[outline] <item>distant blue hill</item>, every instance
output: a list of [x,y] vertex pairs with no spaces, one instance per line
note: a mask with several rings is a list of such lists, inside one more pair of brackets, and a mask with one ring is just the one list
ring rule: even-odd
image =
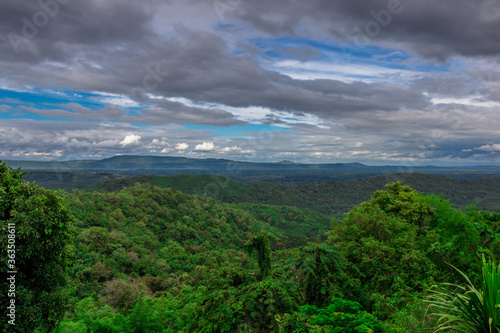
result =
[[[122,155],[99,160],[43,161],[4,161],[10,166],[14,168],[20,167],[23,171],[31,171],[28,180],[43,180],[62,184],[74,181],[78,183],[77,189],[86,183],[90,186],[94,185],[98,180],[115,179],[124,176],[149,175],[161,175],[168,176],[182,174],[216,174],[225,176],[244,183],[249,183],[259,181],[289,183],[308,183],[321,181],[363,179],[396,173],[409,173],[416,172],[462,179],[468,179],[490,177],[500,177],[500,167],[491,165],[487,166],[439,167],[430,165],[417,167],[395,166],[388,165],[382,166],[370,166],[360,163],[334,163],[312,164],[297,163],[286,160],[278,162],[247,162],[213,158],[201,159],[167,156],[145,156]],[[93,181],[84,181],[85,177]],[[70,175],[77,173],[81,175]]]
[[99,160],[48,161],[4,161],[12,167],[20,167],[26,170],[51,171],[58,171],[98,172],[107,171],[111,172],[120,171],[128,171],[177,170],[204,170],[208,171],[221,170],[251,170],[255,171],[262,170],[350,170],[355,170],[382,167],[370,167],[360,163],[307,164],[296,163],[290,161],[272,162],[268,163],[260,162],[245,162],[222,159],[209,158],[205,159],[198,159],[182,157],[162,156],[143,156],[121,155]]

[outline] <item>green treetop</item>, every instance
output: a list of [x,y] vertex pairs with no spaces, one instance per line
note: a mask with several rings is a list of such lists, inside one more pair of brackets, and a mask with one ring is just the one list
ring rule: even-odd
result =
[[[71,248],[69,244],[70,237],[68,229],[73,218],[62,204],[60,198],[56,192],[43,189],[32,183],[24,183],[21,178],[26,174],[11,168],[4,163],[0,163],[0,259],[2,274],[12,271],[18,272],[2,278],[0,297],[3,312],[7,311],[6,306],[14,300],[15,308],[15,325],[9,324],[4,313],[0,330],[4,332],[16,332],[51,331],[63,317],[66,306],[66,269],[69,263]],[[7,281],[7,277],[15,276],[15,291]]]

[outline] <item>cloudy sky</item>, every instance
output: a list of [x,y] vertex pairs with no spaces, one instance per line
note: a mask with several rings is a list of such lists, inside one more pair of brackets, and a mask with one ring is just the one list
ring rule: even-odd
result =
[[121,154],[180,156],[199,158],[211,157],[253,161],[279,161],[284,159],[306,163],[361,162],[369,164],[455,165],[500,163],[500,4],[497,0],[418,0],[163,0],[1,0],[0,10],[0,159],[66,160],[103,158]]

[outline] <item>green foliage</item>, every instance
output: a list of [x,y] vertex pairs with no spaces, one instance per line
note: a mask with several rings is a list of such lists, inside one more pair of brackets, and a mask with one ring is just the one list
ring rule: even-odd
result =
[[93,332],[109,332],[132,333],[144,332],[151,333],[161,332],[165,333],[182,332],[188,332],[187,327],[191,322],[194,311],[199,308],[201,296],[204,292],[203,288],[194,289],[186,287],[175,297],[169,293],[158,297],[151,297],[147,296],[140,299],[130,310],[128,315],[115,311],[108,305],[89,297],[82,299],[75,304],[75,314],[65,319],[53,333]]
[[495,237],[486,238],[482,238],[481,234],[487,226],[484,220],[473,220],[471,211],[465,214],[453,208],[448,201],[430,197],[434,202],[434,212],[431,225],[438,236],[429,248],[429,253],[433,255],[434,262],[439,265],[441,270],[449,272],[447,275],[448,280],[461,278],[455,271],[449,269],[448,263],[452,263],[455,266],[473,277],[476,282],[478,275],[476,274],[481,268],[481,261],[480,259],[482,254],[493,256],[493,252],[487,251]]
[[257,219],[275,228],[280,231],[283,237],[282,241],[282,247],[291,248],[306,245],[308,241],[323,241],[327,238],[327,234],[326,230],[330,227],[333,221],[331,217],[313,211],[309,209],[300,209],[295,207],[285,206],[278,206],[254,203],[255,204],[243,203],[234,205],[248,212]]
[[342,224],[335,228],[332,233],[331,242],[337,246],[348,261],[353,264],[359,269],[361,282],[369,290],[383,294],[390,293],[396,278],[400,278],[408,286],[416,290],[422,289],[427,279],[438,276],[434,263],[426,255],[426,249],[420,244],[419,229],[418,225],[410,223],[394,214],[385,211],[375,202],[371,201],[363,203],[352,210],[344,220]]
[[301,307],[300,314],[284,317],[281,332],[317,332],[350,333],[354,332],[379,333],[386,332],[384,325],[375,317],[363,310],[359,303],[338,298],[333,298],[330,304],[324,308],[319,308],[314,305],[305,305]]
[[[64,206],[58,193],[38,187],[33,183],[26,183],[22,181],[23,174],[0,163],[0,218],[1,222],[0,245],[0,261],[3,272],[10,271],[18,271],[15,275],[15,297],[8,297],[9,286],[5,274],[1,284],[0,299],[4,319],[0,327],[3,332],[31,332],[37,329],[41,331],[52,330],[61,320],[66,309],[67,301],[66,279],[67,275],[66,271],[71,259],[72,248],[70,244],[69,228],[73,218]],[[16,307],[15,320],[15,327],[7,323],[5,310],[11,299],[15,300]],[[11,233],[8,228],[8,224],[15,225],[15,233]],[[15,242],[7,242],[13,238]]]
[[399,181],[395,183],[386,185],[387,191],[377,191],[373,193],[371,202],[380,207],[385,212],[390,215],[396,216],[411,224],[418,226],[420,232],[427,227],[429,216],[431,216],[433,212],[433,207],[425,200],[421,194],[410,187],[406,185],[401,185]]
[[[85,189],[91,187],[97,186],[101,183],[110,180],[115,180],[124,178],[125,176],[114,173],[94,172],[83,173],[83,172],[65,172],[60,171],[56,172],[44,171],[37,171],[30,169],[28,173],[24,178],[24,181],[35,182],[40,186],[47,189],[62,190],[70,192],[76,189]],[[52,165],[49,169],[54,170]]]
[[[424,291],[431,281],[453,281],[459,278],[459,274],[449,268],[448,263],[452,263],[467,273],[477,271],[480,266],[479,257],[483,254],[493,257],[499,253],[494,251],[499,234],[495,234],[491,229],[495,224],[487,221],[484,215],[471,208],[465,213],[455,209],[449,202],[433,195],[427,196],[399,183],[386,185],[387,190],[374,192],[370,201],[364,202],[353,209],[340,224],[331,231],[330,243],[338,246],[343,257],[353,265],[349,266],[350,275],[359,278],[369,298],[358,298],[360,302],[365,305],[381,318],[386,319],[411,299],[413,294]],[[477,280],[476,275],[472,275],[472,280]]]
[[53,333],[89,332],[110,333],[126,332],[126,318],[123,314],[114,312],[110,306],[103,304],[95,304],[93,299],[89,297],[90,298],[85,298],[76,303],[76,314],[72,321],[66,320],[61,323]]
[[467,282],[465,286],[446,283],[439,285],[434,285],[431,289],[431,294],[429,299],[431,314],[438,317],[438,326],[432,331],[436,332],[448,330],[471,333],[483,333],[500,332],[500,266],[491,261],[487,261],[483,258],[481,286],[477,289],[467,275],[457,269]]
[[[188,194],[208,195],[228,203],[256,203],[280,206],[284,205],[307,209],[324,214],[336,214],[349,212],[352,208],[364,201],[369,200],[372,193],[378,190],[382,190],[387,183],[398,181],[426,194],[441,194],[456,204],[459,208],[464,210],[467,205],[474,203],[488,210],[499,210],[500,186],[500,178],[481,178],[466,180],[461,180],[449,178],[452,173],[443,171],[446,177],[426,175],[419,173],[402,173],[376,177],[373,173],[365,174],[361,177],[350,174],[346,175],[348,180],[337,181],[300,182],[296,184],[291,184],[284,181],[280,183],[256,182],[259,177],[247,177],[249,184],[240,183],[222,176],[212,175],[141,176],[118,180],[109,181],[99,185],[97,189],[105,191],[118,191],[125,187],[130,187],[137,183],[151,183],[163,187],[171,187]],[[481,177],[486,174],[481,171]]]
[[275,237],[263,231],[260,235],[254,236],[247,241],[244,245],[245,250],[249,255],[256,254],[257,260],[262,278],[265,278],[271,271],[271,249],[270,242],[278,240]]
[[347,275],[346,270],[346,262],[340,255],[336,247],[323,244],[311,244],[289,251],[285,251],[280,254],[281,258],[276,265],[282,276],[296,284],[300,292],[301,298],[301,304],[309,304],[316,305],[320,307],[327,305],[334,296],[350,296],[355,297],[357,287],[356,282]]
[[103,298],[112,308],[121,310],[125,314],[127,314],[128,310],[141,300],[145,296],[149,294],[146,286],[138,281],[132,280],[128,281],[119,279],[115,279],[105,283],[103,290],[101,292]]
[[[26,253],[35,252],[46,260],[54,255],[67,265],[70,251],[75,253],[69,272],[70,286],[64,291],[64,277],[57,287],[59,273],[49,266],[50,273],[37,275],[40,284],[50,281],[56,288],[31,292],[29,301],[47,304],[50,298],[49,318],[57,318],[60,323],[55,332],[343,332],[421,332],[435,325],[434,317],[424,315],[422,296],[428,285],[437,282],[456,282],[462,275],[447,264],[451,263],[470,277],[470,283],[478,282],[482,256],[497,259],[500,252],[500,215],[471,206],[462,212],[441,197],[425,195],[399,183],[387,185],[385,191],[377,191],[386,177],[363,181],[292,185],[258,183],[245,185],[218,176],[138,177],[109,183],[98,192],[78,191],[64,195],[64,202],[75,217],[74,224],[63,223],[61,229],[51,222],[62,220],[63,208],[58,212],[51,193],[22,182],[21,175],[11,170],[0,188],[0,211],[4,219],[35,221],[21,231],[38,241],[25,244]],[[317,212],[334,213],[348,210],[357,202],[368,199],[373,190],[371,199],[356,206],[339,222]],[[408,175],[409,179],[425,187],[430,181],[447,183],[437,178]],[[62,243],[72,233],[75,249],[50,247]],[[27,310],[34,319],[45,314],[33,306]],[[70,305],[62,321],[64,297],[69,297]],[[324,230],[331,224],[330,238],[324,244]],[[174,186],[195,195],[186,194],[166,187]],[[39,332],[50,327],[39,323]],[[231,203],[224,203],[206,194]]]
[[210,198],[197,198],[169,189],[164,189],[146,184],[125,189],[117,193],[92,193],[76,191],[65,199],[76,218],[74,231],[77,261],[71,270],[71,276],[75,285],[75,296],[79,298],[99,293],[105,283],[113,278],[138,278],[155,277],[164,281],[154,287],[152,283],[147,284],[153,293],[167,291],[177,294],[183,286],[197,284],[208,277],[208,271],[223,266],[231,262],[240,265],[249,265],[249,259],[243,252],[243,244],[255,233],[269,228],[256,220],[248,213]]
[[436,318],[431,316],[427,315],[428,303],[418,294],[414,294],[412,299],[407,301],[405,305],[398,308],[391,316],[391,320],[386,322],[386,327],[389,332],[414,333],[428,332],[434,327],[436,326]]
[[375,333],[384,331],[382,324],[374,317],[370,314],[361,310],[361,306],[355,302],[334,298],[329,306],[324,309],[318,309],[315,305],[310,306],[306,305],[301,309],[303,314],[310,317],[309,323],[313,326],[323,326],[333,332],[345,333],[350,332],[371,332]]
[[256,253],[260,271],[260,275],[230,268],[224,270],[212,278],[203,303],[190,329],[199,332],[240,332],[247,331],[272,332],[277,331],[279,322],[275,319],[283,314],[292,312],[297,309],[297,300],[293,294],[295,287],[294,283],[279,278],[272,275],[271,264],[270,242],[276,239],[272,236],[264,232],[253,237],[245,244],[245,248],[250,254]]

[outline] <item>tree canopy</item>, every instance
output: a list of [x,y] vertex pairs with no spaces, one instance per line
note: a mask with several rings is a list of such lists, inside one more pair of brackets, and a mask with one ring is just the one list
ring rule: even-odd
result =
[[[3,312],[7,310],[5,305],[11,304],[13,299],[15,306],[15,326],[3,320],[1,330],[5,332],[32,332],[36,329],[43,331],[51,331],[62,319],[66,309],[68,292],[65,288],[67,280],[67,268],[70,263],[72,250],[69,229],[72,219],[71,215],[62,203],[59,193],[41,188],[33,183],[26,183],[21,180],[24,175],[18,170],[14,170],[0,162],[0,245],[0,261],[3,273],[13,271],[18,272],[7,275],[14,278],[14,292],[6,277],[2,278],[0,297]],[[7,318],[5,313],[1,318]]]
[[[16,257],[16,314],[20,324],[17,331],[52,331],[56,333],[95,332],[375,332],[420,332],[436,325],[437,318],[425,315],[426,305],[423,301],[430,285],[443,282],[459,284],[464,278],[449,263],[469,276],[471,282],[478,283],[482,257],[498,260],[500,245],[500,214],[484,211],[474,206],[461,211],[438,195],[426,195],[400,183],[387,184],[385,190],[372,192],[371,199],[359,204],[341,219],[298,207],[280,206],[258,203],[228,203],[203,195],[191,195],[150,183],[134,184],[115,191],[76,191],[70,194],[47,191],[31,183],[25,183],[21,172],[2,165],[0,184],[0,216],[2,220],[2,244],[15,243]],[[7,268],[10,253],[2,247],[2,265]],[[8,304],[7,284],[2,283],[2,301]],[[73,253],[73,257],[66,282],[66,269]],[[324,231],[331,224],[331,231]]]

